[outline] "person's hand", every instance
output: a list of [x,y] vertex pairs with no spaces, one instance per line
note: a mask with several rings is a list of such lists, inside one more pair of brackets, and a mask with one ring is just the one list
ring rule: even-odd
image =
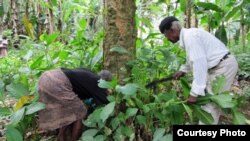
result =
[[107,95],[108,95],[112,94],[112,90],[111,89],[107,89],[106,91]]
[[197,97],[195,96],[190,95],[187,100],[188,105],[189,104],[193,104],[197,102]]
[[181,78],[179,77],[183,77],[186,73],[181,71],[177,71],[173,76],[173,79],[177,80]]

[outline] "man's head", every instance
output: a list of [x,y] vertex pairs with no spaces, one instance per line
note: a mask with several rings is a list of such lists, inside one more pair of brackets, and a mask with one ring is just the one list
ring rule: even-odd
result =
[[166,38],[173,43],[176,43],[179,39],[180,32],[181,28],[181,26],[178,19],[177,18],[173,16],[169,16],[169,17],[164,18],[161,22],[159,26],[160,32],[165,35]]
[[101,78],[102,79],[106,81],[111,81],[112,79],[112,73],[110,71],[106,70],[103,70],[98,73],[98,74]]

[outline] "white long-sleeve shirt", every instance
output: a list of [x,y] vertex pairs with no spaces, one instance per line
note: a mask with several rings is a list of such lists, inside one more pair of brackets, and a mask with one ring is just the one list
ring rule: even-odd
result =
[[207,75],[208,69],[209,69],[217,65],[223,57],[223,56],[229,52],[229,51],[223,43],[213,35],[203,29],[193,28],[188,29],[182,28],[180,34],[180,46],[184,48],[186,52],[186,64],[185,64],[181,66],[180,71],[187,72],[193,70],[193,79],[191,91],[191,95],[196,96],[201,95],[205,95],[204,91],[206,87]]

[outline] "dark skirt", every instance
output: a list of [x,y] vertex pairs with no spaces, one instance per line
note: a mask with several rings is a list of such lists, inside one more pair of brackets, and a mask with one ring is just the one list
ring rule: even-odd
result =
[[71,84],[69,80],[66,76],[61,70],[62,69],[58,69],[49,71],[43,73],[38,82],[39,101],[47,105],[45,109],[40,111],[39,114],[39,128],[43,130],[52,130],[57,129],[70,124],[77,120],[83,119],[87,114],[87,109],[86,107],[73,91],[72,85]]

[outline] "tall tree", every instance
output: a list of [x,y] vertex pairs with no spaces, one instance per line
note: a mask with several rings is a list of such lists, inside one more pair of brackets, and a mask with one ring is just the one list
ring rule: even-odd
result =
[[19,21],[18,14],[18,5],[17,1],[13,0],[11,0],[11,7],[13,15],[11,16],[13,16],[12,19],[13,30],[14,34],[14,38],[17,39],[18,39],[18,25]]
[[121,84],[124,78],[130,77],[131,69],[127,63],[135,58],[136,50],[135,46],[136,44],[136,39],[137,33],[135,21],[135,16],[136,6],[134,0],[104,0],[105,15],[104,22],[104,26],[105,34],[103,47],[104,51],[104,68],[111,70],[113,73],[117,74],[118,79]]
[[51,34],[54,32],[54,17],[53,13],[51,0],[48,0],[46,1],[49,7],[47,13],[47,22],[48,20],[47,29],[48,33]]
[[191,27],[191,23],[192,9],[192,1],[191,0],[187,0],[186,3],[185,18],[185,26],[186,28],[190,28]]

